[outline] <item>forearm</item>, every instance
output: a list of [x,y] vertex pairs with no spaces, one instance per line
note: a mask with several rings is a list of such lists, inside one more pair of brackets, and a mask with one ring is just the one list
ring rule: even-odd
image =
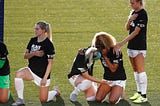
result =
[[133,39],[137,34],[138,36],[139,31],[135,30],[137,31],[134,31],[129,35],[122,41],[118,44],[120,47],[124,45],[129,41]]
[[106,63],[108,67],[111,71],[111,72],[115,72],[116,71],[118,66],[116,64],[112,64],[108,59],[107,57],[104,57]]
[[46,72],[43,78],[46,79],[47,79],[51,71],[52,67],[53,60],[52,62],[51,60],[48,64],[46,71]]
[[30,53],[26,52],[24,55],[25,60],[26,59],[29,59],[33,57],[34,55],[35,57],[35,53],[34,52]]
[[130,25],[132,21],[129,19],[128,19],[125,25],[125,27],[127,31],[130,30]]
[[86,72],[82,74],[83,77],[91,81],[99,83],[103,83],[103,81],[95,78],[87,74],[89,73]]

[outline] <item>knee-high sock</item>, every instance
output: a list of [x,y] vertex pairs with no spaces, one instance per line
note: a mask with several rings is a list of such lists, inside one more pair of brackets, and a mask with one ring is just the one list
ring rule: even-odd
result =
[[24,87],[24,83],[22,78],[15,78],[15,88],[17,92],[18,98],[24,99],[23,98],[23,93]]
[[48,100],[46,101],[50,101],[53,100],[54,97],[57,93],[57,91],[53,90],[51,91],[49,91],[48,96]]
[[76,94],[77,95],[78,95],[80,91],[84,91],[88,89],[92,84],[92,82],[88,80],[86,80],[82,81],[79,85],[78,83],[77,88],[76,86],[72,93]]
[[139,74],[136,72],[134,72],[134,76],[137,87],[137,92],[141,92],[141,87],[139,81]]
[[141,93],[142,95],[146,94],[147,88],[147,77],[146,72],[141,72],[143,73],[139,73],[139,81],[141,89]]

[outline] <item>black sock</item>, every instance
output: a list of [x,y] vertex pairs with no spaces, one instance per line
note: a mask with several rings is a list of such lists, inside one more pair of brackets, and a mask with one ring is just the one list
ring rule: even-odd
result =
[[141,96],[145,98],[146,98],[146,94],[142,94]]
[[138,92],[138,94],[141,94],[141,92]]

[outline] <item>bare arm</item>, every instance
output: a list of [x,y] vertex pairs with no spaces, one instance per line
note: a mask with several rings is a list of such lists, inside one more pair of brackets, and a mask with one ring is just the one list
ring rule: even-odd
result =
[[119,65],[117,64],[112,63],[109,61],[107,55],[106,57],[107,50],[106,49],[102,49],[101,52],[103,57],[105,61],[108,66],[108,68],[112,71],[110,72],[115,72],[117,69]]
[[115,72],[117,69],[119,65],[118,64],[114,64],[109,61],[107,57],[104,57],[105,61],[108,66],[108,68],[112,71],[110,72]]
[[33,57],[34,56],[42,57],[44,54],[44,52],[40,50],[41,51],[37,51],[29,53],[29,50],[27,48],[26,51],[24,55],[25,60],[26,59],[29,59]]
[[138,27],[136,27],[134,31],[122,41],[116,45],[120,47],[119,48],[125,44],[130,40],[134,38],[134,37],[138,35],[141,29]]
[[103,81],[95,78],[89,75],[87,71],[83,73],[82,72],[82,76],[87,79],[94,82],[100,83],[109,84],[105,81]]
[[138,14],[134,14],[130,16],[125,25],[126,30],[130,30],[130,26],[131,22],[137,18]]
[[45,86],[47,79],[51,71],[52,66],[53,62],[53,59],[48,59],[48,63],[47,67],[46,72],[41,82],[41,86]]

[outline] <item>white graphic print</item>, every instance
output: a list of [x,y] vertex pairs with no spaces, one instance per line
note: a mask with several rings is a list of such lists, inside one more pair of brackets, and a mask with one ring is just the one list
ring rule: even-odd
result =
[[34,45],[31,46],[31,52],[34,52],[40,50],[41,46],[37,45],[32,44]]

